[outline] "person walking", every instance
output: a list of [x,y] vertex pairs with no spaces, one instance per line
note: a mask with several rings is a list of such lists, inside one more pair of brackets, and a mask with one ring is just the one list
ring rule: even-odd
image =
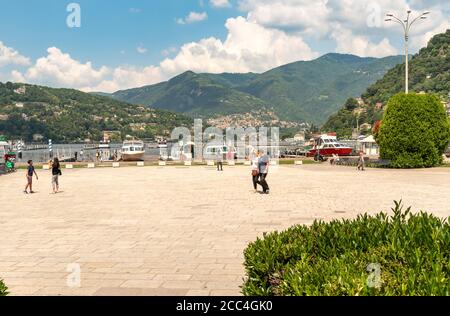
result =
[[365,156],[363,151],[361,150],[359,155],[358,164],[358,171],[365,171]]
[[259,180],[259,152],[257,151],[255,152],[254,152],[251,160],[252,166],[252,181],[254,189],[255,194],[256,193],[258,192],[257,187]]
[[268,174],[269,168],[270,159],[268,155],[265,153],[265,154],[260,156],[258,163],[259,169],[259,181],[258,183],[262,186],[264,195],[265,194],[269,194],[269,186],[266,180]]
[[38,176],[33,165],[33,161],[29,159],[28,164],[27,170],[26,172],[27,184],[24,191],[25,194],[28,194],[27,188],[28,189],[29,187],[30,191],[30,194],[33,194],[34,192],[32,188],[33,177],[34,175],[36,176],[36,180],[38,180]]
[[52,183],[53,193],[56,194],[59,192],[59,176],[63,175],[62,174],[59,159],[55,157],[52,163]]
[[223,153],[221,148],[219,148],[216,155],[217,169],[217,171],[223,171]]

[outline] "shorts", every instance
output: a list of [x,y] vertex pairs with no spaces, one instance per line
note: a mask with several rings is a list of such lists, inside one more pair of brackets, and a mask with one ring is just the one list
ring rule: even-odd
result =
[[59,186],[59,176],[57,175],[53,175],[52,178],[52,184],[54,184],[58,186]]
[[31,176],[27,176],[28,184],[32,184],[33,181],[33,177]]

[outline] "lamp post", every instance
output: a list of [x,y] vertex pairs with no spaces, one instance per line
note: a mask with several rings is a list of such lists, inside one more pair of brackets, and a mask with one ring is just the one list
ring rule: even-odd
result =
[[406,64],[405,85],[405,93],[408,94],[409,92],[409,36],[411,27],[415,22],[419,20],[423,20],[427,18],[427,15],[431,12],[425,12],[413,19],[411,17],[412,10],[407,10],[407,18],[403,21],[399,18],[392,14],[387,14],[386,22],[394,22],[400,24],[403,28],[404,32],[405,46]]

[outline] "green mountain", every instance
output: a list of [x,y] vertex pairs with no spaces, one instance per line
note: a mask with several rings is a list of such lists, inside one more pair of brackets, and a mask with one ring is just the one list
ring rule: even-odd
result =
[[[362,95],[363,104],[355,108],[349,108],[345,106],[337,113],[331,116],[323,127],[324,131],[337,131],[343,136],[351,135],[351,130],[356,127],[358,116],[360,125],[365,123],[372,125],[383,118],[384,108],[390,98],[397,93],[405,91],[405,63],[396,66],[385,74],[385,76],[367,89]],[[447,102],[450,96],[450,29],[444,33],[439,34],[431,39],[427,47],[420,50],[419,53],[413,56],[410,62],[410,92],[420,92],[435,93],[439,94],[444,102]]]
[[56,142],[66,142],[83,141],[87,139],[98,141],[102,139],[104,131],[120,131],[122,137],[129,135],[143,138],[168,135],[175,126],[189,126],[193,123],[191,119],[181,114],[172,113],[164,110],[151,109],[123,102],[107,97],[90,94],[70,89],[56,89],[40,86],[11,83],[0,84],[0,135],[4,135],[10,138],[22,138],[27,141],[31,141],[34,134],[39,134]]
[[191,72],[187,72],[168,81],[154,85],[117,92],[111,95],[119,100],[137,104],[179,112],[193,116],[212,118],[237,114],[262,113],[271,113],[271,117],[277,117],[282,121],[323,123],[330,114],[335,112],[348,96],[356,96],[360,94],[371,84],[380,78],[390,69],[401,61],[401,57],[397,56],[379,59],[373,58],[362,58],[351,55],[329,54],[312,61],[294,63],[282,66],[262,74],[232,74],[228,73],[220,74],[198,74]]
[[197,74],[190,72],[186,72],[166,82],[146,87],[116,92],[112,96],[119,100],[137,104],[143,104],[150,107],[165,109],[199,117],[210,117],[216,114],[223,114],[246,113],[258,109],[266,107],[267,103],[253,96],[234,89],[232,86],[243,79],[241,77],[229,79],[227,75],[220,76]]

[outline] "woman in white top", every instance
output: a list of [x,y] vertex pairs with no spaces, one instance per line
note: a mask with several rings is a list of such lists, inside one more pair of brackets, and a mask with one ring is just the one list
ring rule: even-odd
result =
[[256,151],[255,151],[252,156],[252,180],[255,192],[257,192],[257,185],[259,182],[259,161],[260,153]]

